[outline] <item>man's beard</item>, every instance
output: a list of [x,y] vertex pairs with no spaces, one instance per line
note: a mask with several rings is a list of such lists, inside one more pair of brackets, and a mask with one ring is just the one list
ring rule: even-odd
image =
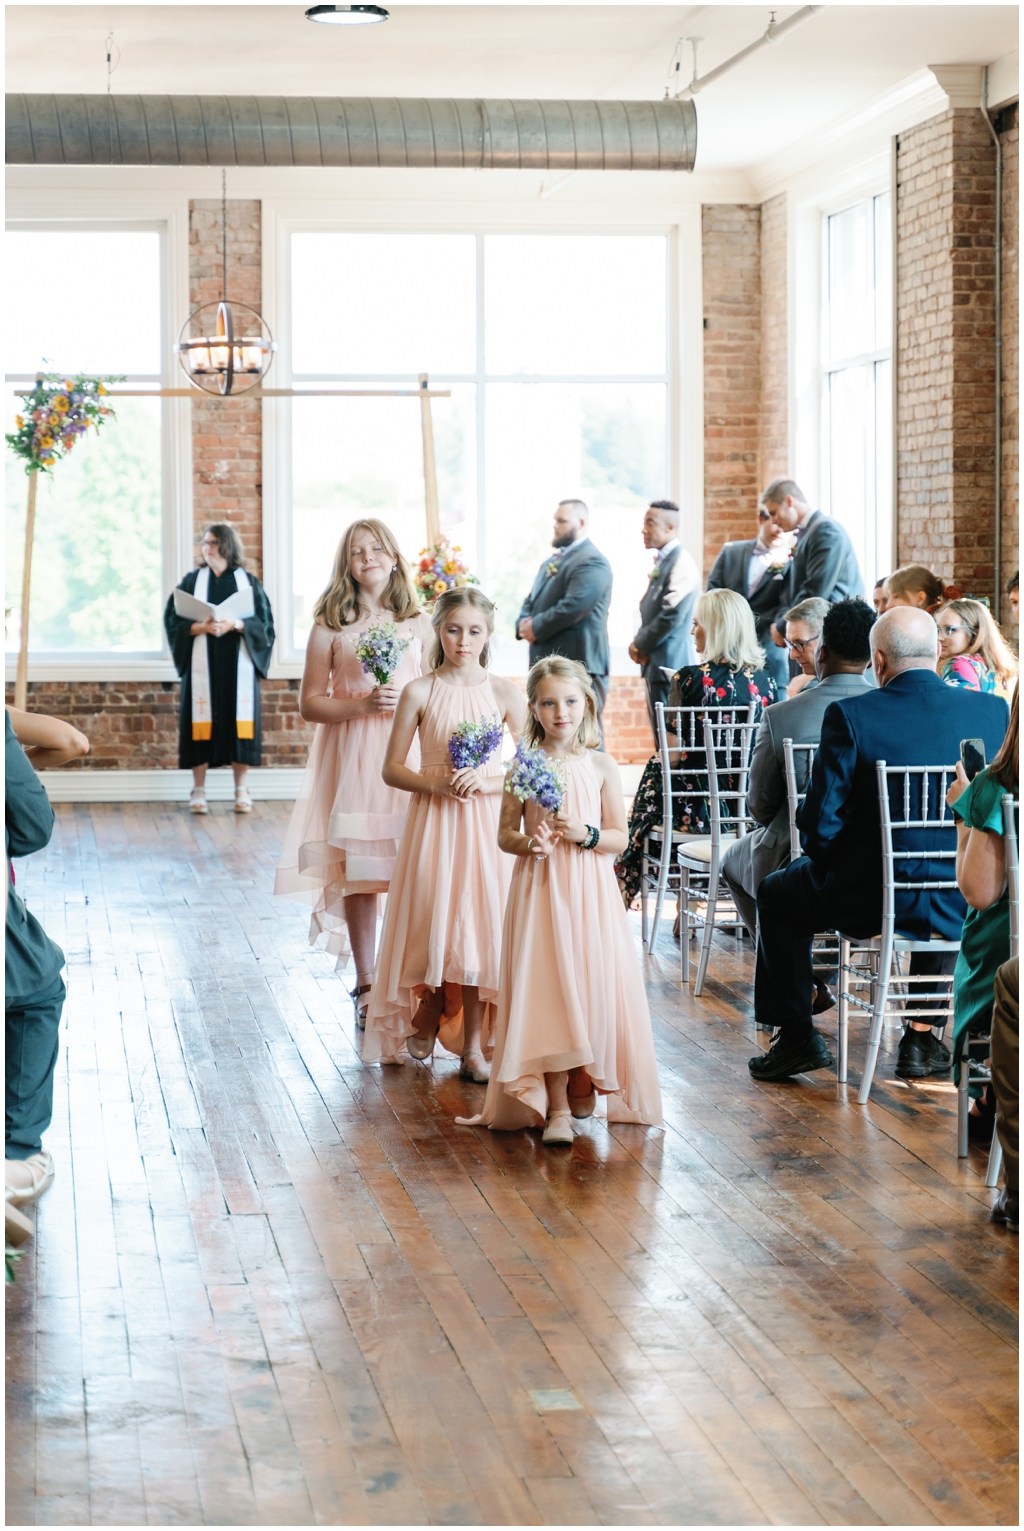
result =
[[562,535],[557,535],[552,538],[552,546],[557,549],[563,549],[571,545],[576,539],[576,533],[572,532]]

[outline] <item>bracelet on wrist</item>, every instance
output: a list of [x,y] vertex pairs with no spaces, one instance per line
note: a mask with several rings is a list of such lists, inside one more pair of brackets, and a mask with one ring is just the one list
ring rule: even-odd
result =
[[600,828],[586,824],[587,833],[586,837],[579,845],[580,850],[591,850],[597,847],[600,837]]

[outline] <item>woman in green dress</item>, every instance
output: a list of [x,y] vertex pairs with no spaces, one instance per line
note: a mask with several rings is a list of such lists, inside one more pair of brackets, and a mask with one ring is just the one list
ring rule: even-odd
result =
[[[990,1032],[996,970],[1010,958],[1010,923],[1002,797],[1017,790],[1019,759],[1019,725],[1018,688],[1014,688],[1008,732],[995,759],[969,783],[961,763],[957,768],[957,780],[951,786],[946,798],[958,821],[956,876],[968,907],[954,973],[954,1057],[958,1066],[968,1035]],[[988,1142],[991,1138],[995,1106],[989,1086],[983,1099],[971,1102],[971,1135]]]

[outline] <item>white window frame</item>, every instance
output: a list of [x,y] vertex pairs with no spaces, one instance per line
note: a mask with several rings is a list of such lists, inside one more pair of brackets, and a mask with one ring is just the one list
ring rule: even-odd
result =
[[[172,347],[189,313],[189,198],[148,192],[53,187],[45,190],[18,188],[8,192],[6,227],[10,230],[156,230],[160,237],[162,367],[158,387],[187,386]],[[192,485],[191,400],[164,397],[162,403],[162,590],[168,593],[194,563]],[[161,605],[161,647],[159,652],[63,651],[31,652],[31,624],[28,681],[172,681],[178,678],[163,633]],[[13,631],[8,638],[16,647],[6,653],[6,679],[15,679],[17,634]]]
[[[415,201],[395,202],[386,215],[352,216],[328,202],[263,201],[263,311],[279,345],[275,386],[291,387],[290,270],[291,237],[295,232],[456,233],[477,235],[477,369],[471,374],[431,375],[431,380],[444,387],[449,380],[477,386],[506,379],[485,373],[482,356],[484,291],[479,275],[485,234],[667,235],[667,374],[629,379],[667,384],[667,491],[683,509],[683,539],[699,565],[703,558],[703,355],[701,206],[684,207],[670,224],[662,218],[596,222],[592,215],[568,222],[562,209],[556,219],[545,208],[514,223],[507,215],[491,216],[485,206],[453,206],[448,218],[420,213]],[[291,508],[291,400],[263,401],[263,580],[274,609],[277,634],[271,678],[301,677],[305,654],[293,648]],[[486,525],[482,439],[484,411],[477,408],[477,507],[479,546],[483,551]],[[601,377],[530,377],[508,379],[517,382],[601,382]],[[635,668],[627,663],[614,667],[635,675]],[[351,378],[358,387],[366,372]],[[394,385],[408,386],[405,376]]]

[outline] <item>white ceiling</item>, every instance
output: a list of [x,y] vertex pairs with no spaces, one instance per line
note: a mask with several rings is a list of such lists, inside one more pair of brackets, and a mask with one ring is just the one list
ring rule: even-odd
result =
[[[304,20],[304,5],[39,5],[7,7],[7,90],[34,92],[103,92],[106,88],[105,37],[111,29],[121,56],[112,85],[116,93],[451,96],[455,97],[660,98],[676,38],[700,33],[699,72],[703,74],[762,34],[771,14],[767,6],[389,4],[391,19],[383,25],[354,29],[317,26]],[[751,166],[818,132],[932,64],[990,63],[1017,48],[1018,8],[1014,5],[832,5],[713,84],[698,97],[699,169],[726,171]],[[797,8],[781,6],[780,21]]]

